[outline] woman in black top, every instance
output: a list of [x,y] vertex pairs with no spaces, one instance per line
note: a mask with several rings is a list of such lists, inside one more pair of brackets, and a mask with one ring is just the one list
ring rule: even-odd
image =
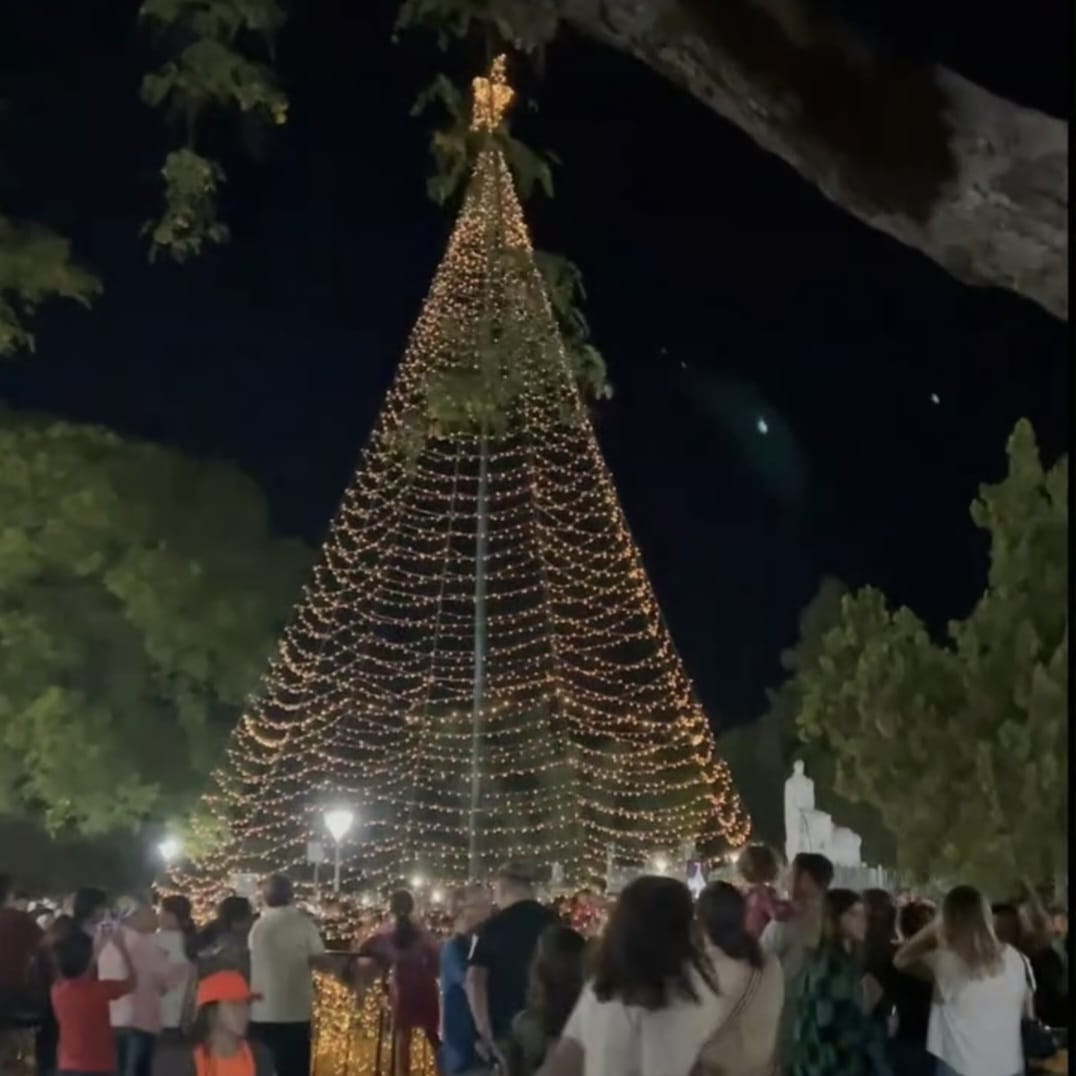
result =
[[540,938],[531,967],[526,1007],[513,1021],[512,1034],[507,1053],[507,1076],[532,1076],[540,1069],[551,1043],[559,1037],[576,1004],[583,985],[586,939],[572,927],[557,924],[547,927]]
[[[893,1036],[889,1040],[890,1061],[895,1076],[933,1076],[937,1066],[937,1060],[927,1052],[926,1043],[933,990],[931,982],[893,968],[891,960],[888,977],[883,985],[896,1013],[896,1025]],[[912,902],[902,907],[898,915],[899,934],[905,940],[914,936],[934,919],[935,909],[923,902]]]

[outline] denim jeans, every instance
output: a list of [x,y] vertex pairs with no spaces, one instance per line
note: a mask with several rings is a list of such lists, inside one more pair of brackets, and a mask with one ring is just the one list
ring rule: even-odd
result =
[[133,1028],[123,1028],[115,1030],[115,1039],[117,1051],[117,1068],[118,1076],[152,1076],[153,1059],[156,1045],[156,1035]]
[[890,1066],[895,1076],[936,1076],[937,1068],[937,1059],[926,1050],[925,1042],[915,1042],[898,1036],[889,1040],[888,1051]]

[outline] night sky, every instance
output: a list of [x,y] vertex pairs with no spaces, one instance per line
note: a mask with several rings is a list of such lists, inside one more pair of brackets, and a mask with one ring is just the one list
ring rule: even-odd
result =
[[[617,396],[597,413],[598,431],[670,627],[709,712],[721,723],[749,720],[763,709],[763,689],[779,682],[778,652],[795,639],[797,614],[827,573],[854,585],[873,583],[938,626],[966,612],[984,584],[986,545],[967,513],[979,482],[1001,477],[1005,438],[1019,416],[1031,418],[1050,461],[1068,445],[1068,328],[1012,294],[965,288],[921,256],[853,220],[717,116],[627,57],[566,35],[549,53],[543,80],[526,79],[541,108],[519,120],[526,139],[559,155],[556,198],[527,206],[537,246],[573,257],[585,273],[593,337],[608,361]],[[129,0],[8,0],[0,27],[0,208],[55,226],[103,276],[106,292],[92,312],[57,304],[36,320],[38,354],[0,366],[0,402],[87,421],[238,464],[262,484],[278,531],[318,543],[350,475],[447,238],[452,219],[425,198],[428,122],[409,117],[411,100],[445,62],[423,36],[391,44],[391,0],[302,0],[279,43],[279,66],[291,103],[290,123],[267,140],[259,162],[244,154],[234,129],[210,130],[230,177],[225,209],[234,241],[189,266],[149,265],[138,232],[160,197],[155,174],[171,141],[161,117],[138,103],[138,81],[155,54]],[[893,47],[936,57],[998,92],[1059,115],[1068,112],[1069,11],[1041,2],[989,16],[975,0],[948,0],[944,24],[924,5],[854,5]],[[448,70],[473,74],[467,54],[455,53]]]

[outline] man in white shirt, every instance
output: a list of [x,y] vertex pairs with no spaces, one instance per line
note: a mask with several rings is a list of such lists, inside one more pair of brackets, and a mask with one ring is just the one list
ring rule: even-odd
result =
[[311,1061],[311,1026],[314,998],[312,971],[324,963],[326,950],[315,923],[292,903],[293,895],[290,880],[282,875],[273,875],[263,884],[264,911],[250,930],[251,988],[256,997],[251,1010],[251,1033],[266,1045],[273,1057],[276,1076],[309,1076]]
[[772,919],[764,929],[759,941],[764,952],[776,956],[781,963],[785,986],[784,999],[778,1033],[778,1068],[783,1074],[789,1071],[796,1013],[798,1008],[804,970],[809,953],[817,947],[820,935],[823,903],[834,874],[833,865],[825,856],[817,853],[799,853],[791,864],[791,892],[793,911],[788,919]]

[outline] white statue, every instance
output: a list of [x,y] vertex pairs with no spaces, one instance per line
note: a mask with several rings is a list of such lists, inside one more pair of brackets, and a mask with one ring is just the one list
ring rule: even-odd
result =
[[786,856],[789,862],[800,852],[820,853],[828,857],[837,867],[861,867],[861,837],[847,827],[835,826],[830,814],[815,809],[814,782],[805,775],[803,761],[795,760],[792,775],[785,783],[785,803]]
[[838,826],[833,831],[831,839],[829,856],[836,866],[852,868],[862,867],[861,852],[862,838],[850,828]]
[[811,850],[807,818],[815,809],[814,782],[805,775],[803,760],[794,760],[793,775],[786,780],[784,791],[785,845],[786,859],[790,863],[797,854]]

